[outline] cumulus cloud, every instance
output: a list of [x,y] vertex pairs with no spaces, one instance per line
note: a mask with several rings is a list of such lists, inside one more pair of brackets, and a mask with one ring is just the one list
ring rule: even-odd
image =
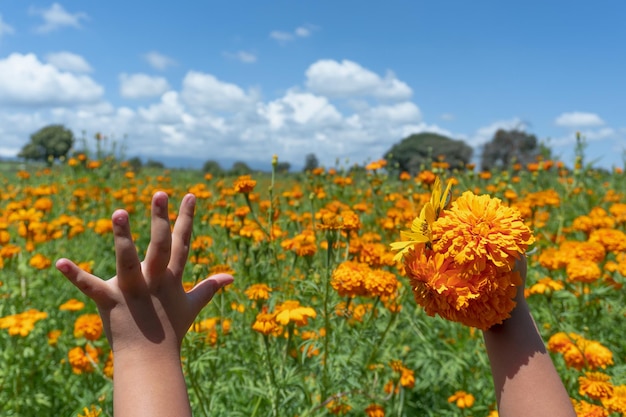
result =
[[167,56],[155,51],[151,51],[143,55],[143,57],[148,63],[152,68],[159,70],[164,70],[172,66],[176,65],[176,61],[173,59]]
[[381,77],[377,74],[352,61],[344,60],[340,62],[333,60],[319,60],[310,66],[306,72],[306,85],[312,92],[335,98],[372,97],[385,100],[405,100],[411,97],[412,89],[405,83],[397,79],[393,73],[389,72],[385,77]]
[[92,68],[86,60],[82,56],[69,52],[63,51],[46,55],[46,61],[60,70],[79,73],[87,73],[92,72]]
[[37,15],[41,16],[44,22],[36,28],[36,31],[40,33],[46,33],[65,27],[81,28],[81,20],[85,20],[88,19],[88,15],[82,12],[72,13],[67,12],[59,3],[54,3],[47,9],[41,9],[32,7],[28,10],[31,15]]
[[266,104],[259,104],[258,109],[258,113],[268,121],[269,125],[273,130],[277,130],[287,126],[290,122],[301,125],[308,125],[313,129],[322,125],[333,124],[337,123],[343,118],[337,110],[325,97],[316,96],[310,93],[302,93],[290,90],[285,96],[277,100],[272,101]]
[[79,75],[62,71],[53,65],[41,63],[34,54],[23,55],[15,52],[4,59],[0,60],[0,103],[11,105],[30,105],[43,106],[70,105],[95,102],[101,98],[104,92],[103,88],[89,77],[85,75]]
[[193,71],[189,71],[186,75],[183,81],[183,86],[181,95],[184,102],[198,112],[209,111],[240,111],[251,104],[252,100],[243,89],[234,84],[221,81],[211,74]]
[[166,92],[169,88],[169,84],[165,78],[156,76],[151,76],[143,73],[129,74],[122,73],[119,77],[120,85],[120,95],[125,98],[136,99],[141,99],[159,96]]
[[571,112],[567,113],[563,113],[555,119],[555,124],[559,126],[571,128],[585,127],[598,126],[604,125],[604,121],[595,113],[581,112]]
[[2,16],[0,13],[0,41],[4,35],[11,34],[15,33],[15,32],[14,28],[5,22],[4,21]]

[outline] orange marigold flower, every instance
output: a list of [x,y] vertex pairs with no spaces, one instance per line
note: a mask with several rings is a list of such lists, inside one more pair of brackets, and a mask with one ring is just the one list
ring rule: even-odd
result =
[[239,193],[248,194],[253,191],[255,187],[257,182],[252,179],[250,175],[244,175],[237,178],[234,183],[234,191]]
[[38,311],[39,310],[31,309],[24,312],[0,318],[0,329],[8,329],[8,335],[26,337],[34,328],[35,323],[40,320],[44,319],[48,317],[47,313]]
[[61,330],[56,329],[49,332],[48,333],[48,344],[51,346],[56,346],[58,341],[58,339],[61,335],[62,334]]
[[82,414],[79,413],[77,417],[98,417],[102,414],[102,409],[93,405],[92,405],[88,408],[89,407],[84,407],[82,411]]
[[265,300],[269,299],[272,289],[268,285],[260,283],[262,284],[254,284],[248,287],[245,291],[246,296],[251,300]]
[[499,270],[492,264],[486,263],[483,271],[476,273],[469,269],[454,263],[453,259],[445,254],[436,252],[422,245],[414,248],[405,256],[404,263],[416,302],[424,307],[427,314],[431,316],[437,314],[447,319],[484,330],[508,318],[515,304],[514,297],[521,282],[520,274],[516,271]]
[[51,260],[45,256],[41,254],[36,254],[29,260],[29,265],[33,267],[34,268],[41,270],[49,268],[51,265]]
[[276,316],[275,318],[276,322],[282,325],[286,325],[292,322],[299,326],[306,325],[308,321],[308,318],[316,318],[316,313],[313,308],[301,306],[298,301],[290,300],[276,306]]
[[620,385],[614,387],[612,396],[609,398],[601,400],[603,405],[611,412],[620,413],[622,414],[622,416],[626,414],[626,385]]
[[72,368],[73,373],[77,374],[81,374],[85,372],[93,372],[94,369],[93,364],[98,362],[97,350],[88,347],[86,352],[82,347],[76,347],[71,349],[68,353],[68,360]]
[[583,352],[586,362],[590,368],[600,368],[605,369],[607,365],[613,365],[613,355],[611,351],[600,343],[596,341],[587,341],[584,346]]
[[378,297],[388,297],[394,295],[398,287],[398,282],[395,274],[384,270],[370,270],[365,277],[364,286],[369,296]]
[[282,333],[282,327],[277,324],[276,317],[275,313],[260,312],[256,317],[256,319],[251,328],[256,331],[265,335],[278,335]]
[[367,417],[385,417],[385,412],[384,408],[380,405],[376,404],[370,404],[365,410]]
[[95,223],[90,222],[89,226],[93,228],[93,229],[97,234],[104,235],[104,234],[112,232],[113,228],[112,224],[111,219],[106,218],[102,218],[97,220],[96,219]]
[[64,311],[78,311],[83,309],[85,305],[83,302],[75,299],[71,299],[59,306],[59,310]]
[[370,268],[365,264],[352,261],[346,261],[342,263],[333,271],[331,279],[331,285],[342,297],[347,296],[352,296],[350,297],[366,295],[367,291],[365,285],[365,277],[370,272]]
[[77,318],[74,324],[74,335],[77,339],[83,337],[88,340],[92,341],[96,340],[100,338],[102,334],[103,328],[102,322],[98,314],[84,314]]
[[572,399],[572,403],[577,416],[584,417],[608,417],[609,412],[601,406],[589,403],[583,400],[577,401],[579,400]]
[[488,195],[477,196],[470,192],[466,192],[454,202],[449,210],[445,210],[443,214],[433,225],[433,249],[437,252],[452,256],[457,264],[466,265],[476,272],[482,272],[488,261],[498,268],[509,271],[513,269],[515,261],[535,239],[529,228],[525,225],[518,211],[501,204],[501,200],[492,198]]
[[585,375],[578,378],[579,386],[579,394],[597,400],[609,398],[613,395],[613,386],[610,381],[610,376],[599,372],[586,372]]
[[471,408],[475,401],[475,397],[471,394],[461,390],[454,392],[454,394],[448,398],[448,403],[455,403],[457,407],[462,409],[467,408]]
[[559,291],[564,289],[564,285],[561,281],[556,281],[548,277],[540,279],[537,283],[533,284],[529,289],[529,294],[550,294],[555,291]]
[[568,281],[573,282],[591,283],[601,278],[602,272],[596,262],[588,260],[582,260],[574,259],[566,266],[566,272],[568,277]]
[[110,378],[113,378],[114,372],[113,357],[113,353],[114,352],[110,351],[106,361],[105,362],[103,370],[104,375]]
[[620,230],[616,229],[603,228],[593,231],[589,237],[589,241],[593,242],[597,242],[603,245],[607,251],[613,252],[617,253],[626,251],[626,234]]

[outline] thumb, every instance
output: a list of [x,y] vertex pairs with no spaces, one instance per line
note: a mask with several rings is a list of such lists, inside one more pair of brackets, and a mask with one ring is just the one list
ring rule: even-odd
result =
[[218,291],[223,287],[232,283],[234,279],[231,275],[222,273],[223,274],[217,274],[209,277],[195,285],[188,293],[188,295],[195,310],[200,311],[204,306],[210,302],[216,292]]

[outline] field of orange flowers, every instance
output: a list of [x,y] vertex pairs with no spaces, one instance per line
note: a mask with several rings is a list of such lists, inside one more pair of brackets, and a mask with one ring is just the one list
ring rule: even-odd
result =
[[448,172],[442,162],[426,168],[416,176],[387,174],[382,160],[358,170],[320,168],[305,174],[262,174],[236,178],[212,178],[193,171],[134,172],[124,165],[72,159],[66,165],[45,169],[0,173],[0,408],[1,416],[112,416],[112,358],[94,305],[60,275],[53,266],[58,257],[68,257],[100,277],[113,276],[115,267],[110,215],[118,207],[129,211],[138,249],[143,254],[149,241],[149,212],[151,196],[158,189],[169,193],[172,214],[184,194],[191,191],[197,198],[196,220],[185,284],[190,286],[213,272],[230,271],[236,282],[218,293],[191,328],[183,346],[183,363],[195,416],[283,416],[362,415],[371,416],[497,416],[490,371],[480,331],[428,315],[416,303],[402,267],[390,249],[428,200],[436,175],[453,182],[452,201],[467,190],[496,197],[519,211],[537,239],[529,251],[527,300],[580,416],[626,416],[626,345],[623,338],[626,305],[623,286],[626,274],[626,179],[621,169],[610,172],[546,161],[498,172]]

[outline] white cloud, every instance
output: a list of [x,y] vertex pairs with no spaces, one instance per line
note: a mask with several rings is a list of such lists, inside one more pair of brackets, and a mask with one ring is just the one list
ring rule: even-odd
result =
[[154,97],[159,96],[166,92],[169,88],[169,84],[165,78],[156,76],[151,76],[143,73],[131,74],[129,75],[124,73],[119,75],[120,85],[120,95],[125,98],[138,99]]
[[143,57],[148,63],[152,68],[159,70],[164,70],[172,66],[176,65],[176,61],[173,59],[167,56],[155,51],[151,51],[143,55]]
[[238,86],[234,84],[221,81],[210,74],[193,71],[189,71],[186,75],[183,81],[183,87],[181,95],[184,103],[200,113],[207,110],[218,111],[240,111],[251,104],[251,98]]
[[47,9],[39,9],[32,6],[29,10],[30,14],[35,15],[39,15],[43,18],[44,23],[36,28],[36,31],[40,33],[46,33],[65,27],[81,28],[81,20],[85,20],[89,18],[85,13],[81,12],[72,14],[68,12],[58,3],[54,3]]
[[280,129],[287,126],[290,121],[300,125],[308,125],[312,128],[322,125],[338,123],[342,118],[341,114],[337,110],[325,97],[317,96],[310,93],[301,93],[291,90],[283,97],[266,104],[260,104],[257,109],[258,113],[268,121],[271,129]]
[[2,39],[3,35],[10,34],[14,34],[15,32],[14,28],[3,21],[2,15],[0,13],[0,40]]
[[271,32],[269,36],[273,39],[281,43],[285,43],[287,42],[295,39],[295,36],[291,33],[282,31],[278,31],[276,30]]
[[555,125],[571,128],[585,127],[598,126],[604,125],[604,121],[595,113],[581,112],[571,112],[567,113],[563,113],[555,119]]
[[92,68],[86,60],[82,56],[69,52],[64,51],[56,53],[51,53],[46,56],[46,61],[60,70],[79,73],[88,73],[93,71]]
[[270,32],[270,37],[278,42],[283,45],[298,38],[303,38],[311,36],[314,30],[319,29],[316,26],[308,24],[308,25],[299,26],[292,32],[277,30]]
[[243,63],[253,63],[257,61],[257,55],[253,53],[245,51],[240,51],[233,53],[229,52],[225,52],[224,55],[228,58],[235,59]]
[[514,118],[509,120],[496,121],[487,126],[479,128],[474,134],[469,137],[462,137],[462,139],[466,141],[467,144],[473,147],[478,147],[492,140],[497,130],[502,129],[508,130],[517,129],[523,129],[526,125],[518,118]]
[[449,113],[445,113],[440,115],[440,119],[446,121],[452,121],[456,118],[454,114]]
[[312,92],[331,97],[350,98],[362,96],[367,96],[379,99],[400,100],[405,100],[411,97],[412,89],[405,83],[397,79],[393,73],[388,73],[384,78],[352,61],[346,60],[340,62],[332,60],[319,60],[310,66],[305,73],[307,78],[306,85]]
[[100,100],[105,90],[89,77],[84,75],[78,75],[61,71],[53,65],[41,63],[35,55],[31,54],[25,55],[15,53],[0,61],[0,103],[12,105],[38,105],[42,106],[71,105],[83,103],[90,103]]

